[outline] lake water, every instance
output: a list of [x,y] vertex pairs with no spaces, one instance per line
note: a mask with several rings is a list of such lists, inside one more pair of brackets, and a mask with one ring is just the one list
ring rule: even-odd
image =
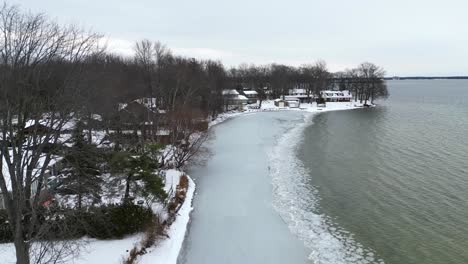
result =
[[468,81],[446,80],[435,81],[389,81],[390,98],[375,108],[322,113],[315,115],[293,112],[260,113],[236,118],[216,126],[213,132],[215,136],[207,145],[213,153],[205,165],[193,168],[191,172],[197,182],[198,192],[194,201],[195,208],[180,263],[334,263],[448,264],[468,262]]
[[[387,263],[404,264],[457,264],[468,263],[468,81],[448,80],[428,81],[388,81],[391,97],[376,108],[353,111],[331,112],[317,115],[304,133],[304,139],[297,153],[307,171],[307,184],[319,201],[313,212],[327,216],[327,227],[345,230],[353,235],[355,241]],[[339,236],[348,237],[346,233],[335,231]]]

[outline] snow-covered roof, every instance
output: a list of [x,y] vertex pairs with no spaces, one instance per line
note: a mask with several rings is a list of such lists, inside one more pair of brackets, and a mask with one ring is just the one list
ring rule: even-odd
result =
[[156,108],[157,106],[157,98],[138,98],[140,99],[136,99],[135,101],[149,108]]
[[[148,108],[149,109],[153,109],[157,108],[157,98],[141,98],[134,100],[129,103],[136,102]],[[128,103],[119,103],[118,109],[120,110],[118,111],[125,109],[128,105]]]
[[351,92],[347,90],[339,91],[325,90],[327,91],[321,91],[321,93],[322,97],[327,98],[352,98]]
[[156,135],[159,136],[167,136],[171,134],[171,131],[167,129],[160,129],[156,131]]
[[101,115],[97,114],[92,114],[91,118],[97,121],[102,121],[103,120]]
[[246,90],[244,91],[243,91],[245,95],[256,95],[259,94],[255,91],[253,90]]
[[306,89],[300,88],[294,88],[289,90],[289,95],[296,95],[307,94],[307,93]]
[[39,120],[26,120],[24,128],[27,128],[35,126],[42,126],[47,127],[58,130],[59,129],[63,131],[64,130],[71,130],[75,128],[78,121],[79,120],[75,118],[71,118],[64,123],[61,119],[60,117],[55,119],[56,120],[51,120],[50,117],[44,116],[45,117]]
[[249,99],[245,96],[243,95],[239,95],[236,97],[232,99],[241,100],[247,100]]
[[239,91],[238,93],[235,89],[225,89],[227,90],[223,90],[222,93],[224,95],[239,95]]

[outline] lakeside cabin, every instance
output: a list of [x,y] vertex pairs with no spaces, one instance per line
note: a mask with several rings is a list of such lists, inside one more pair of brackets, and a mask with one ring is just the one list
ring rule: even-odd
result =
[[247,102],[247,104],[252,104],[257,103],[258,97],[258,93],[254,90],[244,90],[243,92],[244,96],[248,99]]
[[352,99],[352,95],[350,91],[346,90],[341,91],[325,90],[327,91],[322,91],[320,92],[321,96],[325,101],[326,102],[350,102]]
[[312,94],[308,95],[307,92],[307,90],[302,88],[292,88],[294,89],[289,89],[287,97],[288,96],[293,97],[299,99],[300,101],[300,103],[309,103],[314,97]]
[[240,94],[237,90],[233,89],[222,90],[223,99],[224,99],[225,110],[243,109],[244,107],[248,102],[248,98],[245,96]]

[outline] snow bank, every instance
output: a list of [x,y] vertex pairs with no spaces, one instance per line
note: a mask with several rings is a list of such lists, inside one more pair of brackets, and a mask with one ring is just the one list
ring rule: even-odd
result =
[[136,245],[140,242],[143,237],[143,234],[138,234],[119,240],[97,240],[95,239],[89,240],[89,242],[82,252],[80,252],[80,256],[76,259],[73,260],[69,263],[78,264],[86,264],[121,263],[124,258],[127,257],[129,251]]
[[[195,183],[189,176],[189,184],[185,200],[181,207],[175,220],[170,227],[168,231],[169,238],[161,241],[156,247],[151,249],[147,254],[143,255],[139,262],[141,264],[151,264],[155,263],[172,264],[176,264],[178,256],[182,246],[190,217],[190,213],[193,209],[192,202],[195,190]],[[172,182],[166,182],[166,188],[171,188],[175,190],[180,178],[183,173],[175,170],[168,170],[166,176],[167,179],[172,179]]]

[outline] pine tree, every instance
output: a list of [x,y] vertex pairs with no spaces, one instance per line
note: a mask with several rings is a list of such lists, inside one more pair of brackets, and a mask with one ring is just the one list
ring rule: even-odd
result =
[[156,172],[158,164],[155,152],[156,148],[148,148],[143,154],[135,155],[123,152],[115,152],[110,162],[110,166],[113,173],[122,174],[125,183],[124,202],[130,201],[130,190],[133,189],[137,190],[137,181],[141,181],[143,183],[142,188],[138,190],[144,197],[152,196],[158,200],[162,201],[167,198],[167,193],[163,190],[164,184],[161,177]]
[[81,121],[79,122],[73,132],[72,139],[73,145],[67,154],[64,159],[66,166],[62,171],[62,177],[60,178],[59,185],[57,188],[57,192],[70,195],[71,194],[77,195],[77,208],[81,209],[84,196],[90,197],[95,201],[100,201],[100,196],[102,179],[100,177],[100,171],[98,167],[99,161],[99,154],[95,145],[88,143],[83,134]]

